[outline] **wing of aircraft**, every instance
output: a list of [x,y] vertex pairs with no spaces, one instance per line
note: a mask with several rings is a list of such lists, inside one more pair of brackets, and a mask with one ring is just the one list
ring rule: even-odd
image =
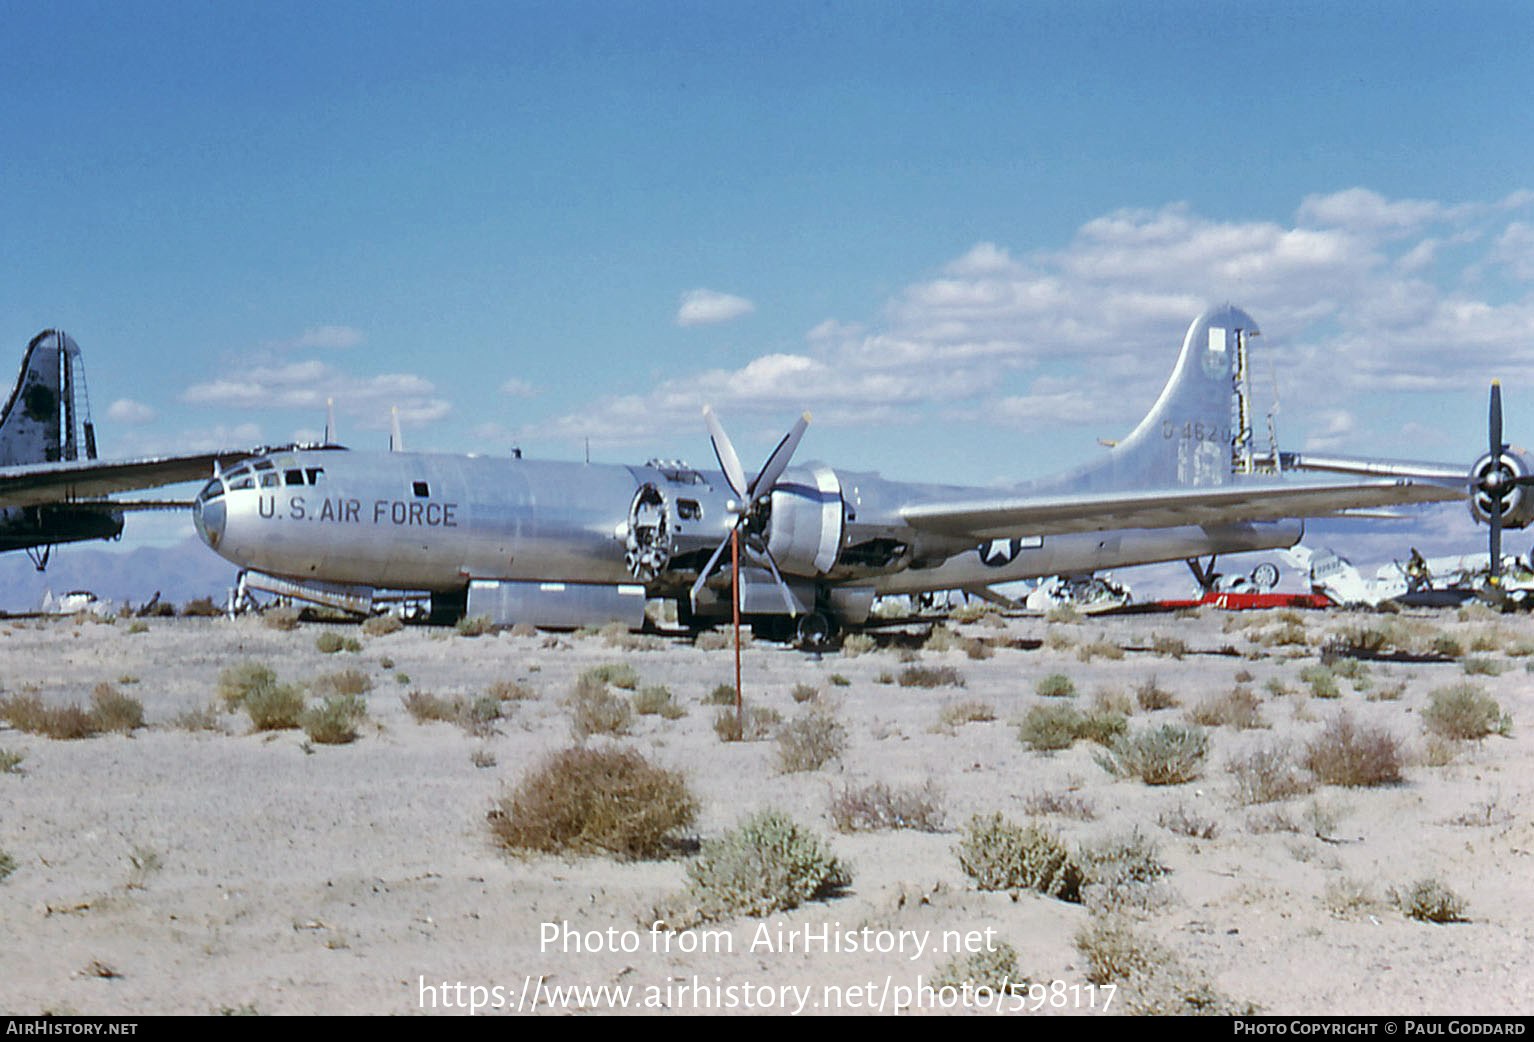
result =
[[1339,516],[1356,509],[1465,498],[1464,490],[1405,478],[1391,480],[1308,484],[1252,483],[1223,488],[1005,498],[968,502],[922,504],[902,508],[899,515],[915,529],[979,540],[998,539],[1021,532],[1036,536],[1141,528],[1163,528],[1184,525],[1220,525],[1236,522],[1278,521],[1285,518]]
[[702,627],[730,618],[737,595],[741,614],[765,632],[815,638],[866,620],[876,595],[984,588],[1010,581],[1294,546],[1307,518],[1462,498],[1472,490],[1469,470],[1442,466],[1430,473],[1363,470],[1322,482],[1284,475],[1276,451],[1264,458],[1252,445],[1247,350],[1259,331],[1249,315],[1228,305],[1199,315],[1189,328],[1168,383],[1142,423],[1089,466],[1002,490],[908,483],[791,459],[810,419],[803,416],[753,477],[745,471],[718,418],[704,411],[719,470],[701,471],[674,461],[622,466],[483,457],[288,449],[261,454],[215,477],[197,497],[193,515],[205,543],[244,569],[251,586],[353,610],[381,603],[387,590],[427,594],[440,617],[487,615],[499,623],[575,626],[620,620],[639,627],[647,598],[673,599],[683,624]]
[[118,536],[122,530],[124,509],[165,508],[168,503],[125,503],[104,498],[110,494],[203,479],[213,470],[215,461],[236,461],[244,453],[216,453],[111,461],[98,460],[79,347],[71,337],[59,330],[44,330],[29,342],[17,381],[0,414],[0,550],[27,549],[40,569],[45,566],[50,548],[59,543]]

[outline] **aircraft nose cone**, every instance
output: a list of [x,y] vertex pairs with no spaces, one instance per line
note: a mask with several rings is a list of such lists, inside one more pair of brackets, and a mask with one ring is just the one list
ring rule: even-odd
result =
[[193,507],[194,523],[200,537],[212,549],[217,550],[224,533],[226,518],[226,508],[222,498],[206,501],[197,501]]

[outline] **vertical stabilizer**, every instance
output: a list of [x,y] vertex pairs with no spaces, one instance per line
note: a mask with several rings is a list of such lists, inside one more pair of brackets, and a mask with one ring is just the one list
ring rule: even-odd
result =
[[78,345],[63,331],[47,330],[32,338],[23,357],[20,375],[0,417],[0,466],[73,460],[80,456],[82,424],[87,457],[94,457],[94,433],[84,401],[83,375],[80,371]]
[[1247,376],[1249,339],[1260,334],[1255,322],[1242,310],[1226,305],[1203,312],[1189,326],[1174,371],[1151,410],[1130,435],[1111,449],[1108,459],[1086,469],[1074,486],[1085,490],[1138,489],[1178,486],[1217,486],[1231,483],[1237,471],[1252,469],[1252,436]]

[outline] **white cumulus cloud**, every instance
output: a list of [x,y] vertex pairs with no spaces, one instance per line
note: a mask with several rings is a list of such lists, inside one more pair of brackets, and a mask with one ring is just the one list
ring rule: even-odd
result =
[[682,294],[680,306],[676,316],[676,322],[680,327],[723,323],[753,312],[756,307],[750,300],[734,295],[701,288],[688,291]]

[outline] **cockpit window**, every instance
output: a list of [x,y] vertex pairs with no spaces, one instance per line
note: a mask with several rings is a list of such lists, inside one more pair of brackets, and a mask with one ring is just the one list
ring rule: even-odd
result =
[[214,478],[205,485],[198,497],[199,501],[207,502],[222,496],[224,492],[223,484],[219,479]]
[[229,491],[248,489],[254,488],[254,478],[247,473],[243,476],[231,475],[228,486]]
[[308,484],[313,485],[319,484],[324,474],[323,468],[306,468],[306,472],[308,480]]
[[288,469],[284,473],[285,484],[290,486],[297,485],[301,485],[305,484],[303,471],[300,469]]
[[256,460],[252,465],[254,469],[259,471],[264,470],[270,470],[274,469],[274,464],[269,460]]
[[277,487],[279,484],[279,476],[274,472],[270,473],[265,473],[260,476],[261,487],[265,488],[270,487]]

